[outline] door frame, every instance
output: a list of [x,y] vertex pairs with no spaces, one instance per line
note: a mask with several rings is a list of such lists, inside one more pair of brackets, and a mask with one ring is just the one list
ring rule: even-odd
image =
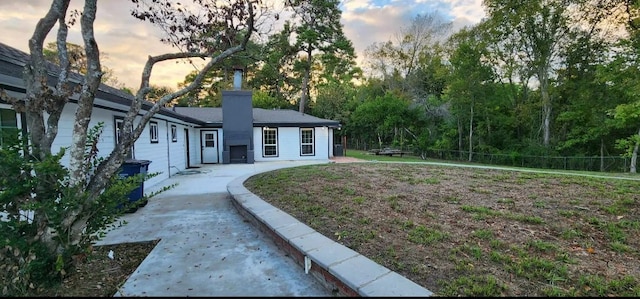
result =
[[[220,151],[219,134],[219,130],[215,129],[211,129],[207,130],[200,130],[200,138],[201,152],[200,150],[201,162],[203,164],[219,164],[221,159],[220,158]],[[205,133],[206,132],[215,132],[216,134],[215,133],[216,150],[217,162],[205,162],[204,159],[204,150],[205,146],[204,145],[203,133]]]
[[186,157],[185,162],[186,160],[186,165],[185,169],[187,169],[191,167],[190,158],[190,145],[189,134],[189,130],[188,128],[184,128],[185,151]]

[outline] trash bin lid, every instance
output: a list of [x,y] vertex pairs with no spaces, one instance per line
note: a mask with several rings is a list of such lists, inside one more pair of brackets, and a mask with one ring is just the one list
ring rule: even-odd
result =
[[149,160],[142,160],[132,159],[128,159],[126,160],[125,160],[124,164],[132,164],[143,165],[147,165],[151,163],[151,161]]

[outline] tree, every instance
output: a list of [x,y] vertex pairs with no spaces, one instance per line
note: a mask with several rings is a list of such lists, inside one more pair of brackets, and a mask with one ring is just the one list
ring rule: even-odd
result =
[[[255,76],[255,70],[259,61],[263,58],[261,56],[262,46],[249,40],[244,51],[226,59],[218,64],[208,72],[206,74],[201,84],[193,91],[177,99],[173,104],[179,106],[206,107],[220,107],[222,104],[222,91],[232,87],[234,78],[234,73],[239,67],[243,72],[243,81],[251,82],[251,78]],[[177,85],[180,88],[187,86],[193,82],[197,77],[200,71],[195,70],[185,76],[185,80]],[[243,83],[243,88],[247,88],[247,83]]]
[[487,91],[487,85],[492,83],[493,76],[491,67],[483,63],[483,59],[486,55],[486,50],[480,40],[477,31],[472,29],[470,30],[464,29],[452,37],[451,42],[456,43],[455,49],[450,58],[452,69],[449,85],[447,91],[448,98],[456,112],[459,124],[459,149],[462,150],[462,134],[463,130],[462,119],[467,118],[468,122],[468,161],[471,162],[474,148],[474,126],[477,121],[475,118],[479,111],[476,110],[491,108],[482,103],[488,98]]
[[410,125],[414,118],[410,114],[409,101],[389,92],[384,95],[367,101],[358,106],[350,116],[350,120],[346,129],[349,134],[356,135],[367,140],[376,140],[380,149],[385,146],[398,145],[403,146],[405,141],[403,135],[404,129]]
[[255,75],[250,81],[250,85],[261,90],[267,91],[270,96],[283,102],[283,105],[287,105],[293,102],[293,95],[299,90],[300,80],[296,76],[293,66],[295,61],[297,52],[291,44],[289,39],[292,33],[290,21],[286,21],[281,31],[269,36],[267,41],[262,47],[260,64],[256,71]]
[[[147,100],[151,102],[156,102],[164,96],[165,96],[174,92],[175,91],[171,88],[166,86],[160,86],[151,84],[149,87],[149,91],[146,97]],[[169,103],[165,104],[166,105]]]
[[439,96],[444,88],[437,88],[439,80],[430,76],[435,75],[433,68],[440,57],[440,49],[439,44],[449,33],[452,23],[444,21],[436,12],[429,14],[419,14],[413,18],[408,26],[401,27],[395,36],[395,40],[370,45],[366,50],[367,64],[372,76],[383,79],[388,84],[389,88],[396,89],[409,93],[415,99],[422,99],[435,94]]
[[550,93],[550,85],[555,76],[555,71],[563,42],[568,32],[567,4],[563,1],[549,0],[539,0],[523,2],[495,0],[485,2],[489,16],[496,22],[502,31],[501,37],[505,39],[511,39],[516,48],[519,57],[530,73],[534,75],[538,81],[542,104],[543,132],[543,144],[546,148],[549,144],[551,135],[552,97]]
[[[310,94],[310,85],[315,52],[322,53],[329,74],[343,73],[354,65],[355,56],[352,44],[344,35],[340,21],[341,17],[341,11],[338,7],[339,2],[335,0],[288,0],[287,4],[293,9],[297,22],[291,24],[292,31],[297,35],[293,46],[296,51],[302,52],[304,56],[298,62],[302,72],[302,89],[299,104],[299,112],[305,112]],[[340,63],[335,60],[348,62]]]
[[[47,215],[38,210],[34,211],[34,223],[37,230],[33,237],[47,245],[51,254],[65,250],[55,235],[62,231],[68,232],[71,244],[75,244],[88,237],[82,233],[92,215],[86,212],[89,207],[100,195],[116,175],[131,147],[138,138],[153,115],[167,103],[196,89],[202,82],[207,72],[236,53],[244,50],[255,28],[259,1],[241,0],[223,3],[194,0],[192,5],[186,6],[166,0],[131,0],[137,7],[132,11],[132,16],[164,28],[168,38],[162,39],[178,48],[178,52],[149,57],[142,72],[141,85],[124,119],[124,127],[119,144],[97,164],[93,173],[86,173],[85,147],[88,141],[89,127],[94,99],[103,75],[100,52],[94,36],[94,23],[97,11],[97,0],[86,0],[81,12],[74,13],[80,16],[80,24],[86,63],[83,83],[76,87],[70,80],[71,64],[67,44],[68,27],[76,20],[67,20],[70,0],[53,0],[47,13],[37,24],[29,41],[30,59],[25,68],[26,95],[24,99],[9,99],[15,110],[25,114],[32,148],[27,154],[43,161],[52,155],[51,146],[58,132],[58,123],[63,109],[71,96],[76,92],[78,105],[75,114],[72,143],[69,148],[69,174],[68,181],[71,186],[85,193],[83,202],[69,207],[62,220],[63,226],[57,229],[51,227]],[[191,58],[205,59],[206,63],[195,77],[192,83],[174,92],[161,96],[148,111],[141,111],[142,104],[152,89],[149,81],[154,66],[158,63],[174,60]],[[44,39],[57,23],[58,66],[56,86],[47,86],[47,62],[45,58]],[[31,201],[56,200],[42,197],[49,186],[43,183],[35,187]]]
[[[84,48],[79,45],[71,43],[67,43],[67,53],[69,59],[70,69],[72,72],[76,72],[82,74],[86,74],[86,70],[87,62]],[[101,78],[101,82],[117,88],[124,88],[123,84],[119,82],[113,73],[112,69],[102,64],[102,70],[103,74]],[[54,63],[55,64],[59,64],[59,56],[56,42],[49,42],[43,52],[45,59]],[[106,60],[108,54],[104,53],[101,53],[102,61]]]

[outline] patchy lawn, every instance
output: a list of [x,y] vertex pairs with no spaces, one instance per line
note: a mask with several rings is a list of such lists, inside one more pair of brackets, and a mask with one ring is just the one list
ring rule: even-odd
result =
[[640,296],[640,181],[485,169],[394,163],[349,163],[306,166],[272,171],[256,175],[245,182],[245,186],[260,197],[323,234],[425,287],[439,296]]

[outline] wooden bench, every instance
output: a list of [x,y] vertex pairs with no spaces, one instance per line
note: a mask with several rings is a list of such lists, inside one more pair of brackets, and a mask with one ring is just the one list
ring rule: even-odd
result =
[[384,148],[386,149],[378,150],[371,150],[377,155],[382,155],[391,156],[396,155],[401,157],[405,154],[410,154],[410,152],[406,152],[401,150],[396,149]]

